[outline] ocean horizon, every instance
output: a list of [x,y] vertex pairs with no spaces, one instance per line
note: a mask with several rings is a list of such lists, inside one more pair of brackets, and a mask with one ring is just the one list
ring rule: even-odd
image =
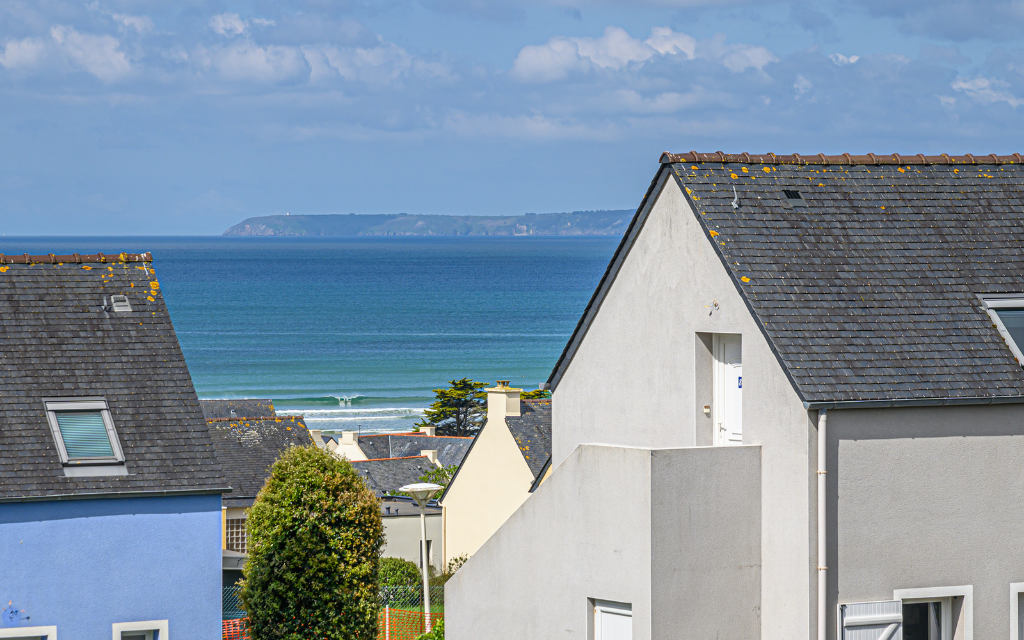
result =
[[308,426],[331,432],[354,430],[367,433],[408,431],[433,399],[432,390],[463,376],[490,384],[499,379],[511,380],[514,386],[533,389],[546,380],[609,261],[619,238],[606,236],[398,237],[355,237],[93,236],[85,237],[0,237],[0,254],[153,252],[154,266],[199,398],[271,398],[280,413],[305,415]]

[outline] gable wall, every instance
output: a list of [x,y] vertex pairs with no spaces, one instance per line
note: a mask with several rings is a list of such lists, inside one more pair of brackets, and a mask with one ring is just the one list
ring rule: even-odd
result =
[[[698,411],[695,393],[696,332],[743,334],[743,442],[763,447],[762,590],[762,637],[766,639],[807,637],[810,621],[812,571],[810,537],[813,469],[809,467],[809,434],[807,414],[676,183],[670,179],[660,192],[644,225],[572,361],[553,393],[553,466],[559,465],[580,443],[602,443],[651,447],[682,447],[698,445]],[[712,301],[718,301],[719,308],[710,313]]]
[[443,500],[444,516],[445,562],[460,555],[472,555],[519,507],[530,495],[529,491],[534,478],[521,452],[505,422],[504,411],[496,411],[488,395],[488,419],[462,464]]

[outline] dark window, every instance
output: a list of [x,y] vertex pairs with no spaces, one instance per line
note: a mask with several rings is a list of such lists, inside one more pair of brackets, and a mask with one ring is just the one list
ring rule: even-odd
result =
[[940,640],[941,603],[937,602],[903,604],[903,640]]
[[996,308],[994,310],[1007,331],[1010,335],[1018,349],[1024,348],[1024,308]]
[[785,197],[790,200],[802,200],[802,194],[797,190],[783,190]]

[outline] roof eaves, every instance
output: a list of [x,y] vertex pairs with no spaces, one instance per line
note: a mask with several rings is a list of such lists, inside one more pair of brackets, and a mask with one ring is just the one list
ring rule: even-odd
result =
[[908,398],[883,400],[802,402],[806,410],[861,409],[913,407],[982,405],[999,404],[1024,404],[1024,395],[1013,395],[1011,396],[988,396],[933,398]]
[[174,490],[135,490],[83,493],[23,496],[6,497],[0,498],[0,503],[23,502],[61,501],[92,499],[123,498],[134,497],[165,497],[195,495],[209,495],[231,493],[231,487],[180,489]]

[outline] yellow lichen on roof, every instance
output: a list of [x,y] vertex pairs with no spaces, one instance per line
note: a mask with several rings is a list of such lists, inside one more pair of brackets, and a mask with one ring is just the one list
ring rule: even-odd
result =
[[710,235],[713,237],[715,237],[719,235],[718,231],[710,230]]

